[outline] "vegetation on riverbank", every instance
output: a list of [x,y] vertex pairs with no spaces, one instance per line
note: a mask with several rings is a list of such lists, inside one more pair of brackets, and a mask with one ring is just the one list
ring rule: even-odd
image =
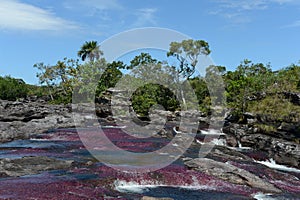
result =
[[[270,64],[254,63],[246,59],[233,71],[227,71],[225,66],[211,66],[207,68],[205,76],[194,76],[200,55],[208,55],[210,51],[208,43],[201,40],[187,40],[171,43],[167,55],[177,60],[177,66],[173,66],[165,61],[157,60],[147,53],[138,54],[128,65],[120,61],[108,63],[105,59],[99,45],[95,41],[87,42],[78,50],[78,55],[83,62],[78,59],[65,59],[53,65],[47,65],[43,63],[38,63],[33,66],[39,70],[38,76],[41,86],[26,85],[22,80],[9,77],[0,77],[0,99],[15,100],[29,96],[47,97],[50,103],[71,103],[74,90],[88,100],[101,97],[106,90],[113,87],[124,90],[134,89],[131,99],[134,110],[141,116],[147,116],[150,108],[154,105],[160,104],[167,110],[173,111],[183,109],[179,106],[190,106],[196,102],[192,97],[195,92],[197,104],[202,112],[209,114],[211,110],[211,104],[229,107],[242,121],[243,113],[248,112],[267,115],[271,118],[281,121],[289,120],[294,121],[300,120],[300,103],[295,102],[291,94],[300,94],[300,65],[294,64],[277,71],[272,71]],[[188,87],[194,89],[189,91]]]

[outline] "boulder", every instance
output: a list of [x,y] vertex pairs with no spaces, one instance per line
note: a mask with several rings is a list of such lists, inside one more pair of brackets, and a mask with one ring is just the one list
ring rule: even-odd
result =
[[300,93],[290,92],[285,92],[282,94],[286,97],[284,98],[290,99],[290,102],[296,105],[300,106]]

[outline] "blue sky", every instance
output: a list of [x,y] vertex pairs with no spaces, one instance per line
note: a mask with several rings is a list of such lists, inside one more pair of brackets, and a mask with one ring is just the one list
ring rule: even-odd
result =
[[187,1],[149,0],[47,0],[0,0],[0,76],[9,75],[19,78],[23,78],[28,83],[37,84],[36,72],[32,65],[39,62],[52,65],[65,57],[72,58],[77,58],[77,52],[82,44],[86,41],[95,40],[100,43],[110,37],[123,31],[135,28],[150,27],[161,27],[176,30],[193,38],[206,40],[210,45],[212,51],[211,57],[216,64],[226,66],[229,71],[235,69],[243,59],[249,59],[255,62],[270,63],[274,70],[296,63],[300,60],[300,0],[191,0]]

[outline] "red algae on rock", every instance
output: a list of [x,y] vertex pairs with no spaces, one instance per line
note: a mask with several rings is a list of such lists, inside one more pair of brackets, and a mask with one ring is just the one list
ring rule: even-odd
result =
[[[0,199],[112,199],[140,199],[144,196],[167,197],[175,199],[199,199],[203,198],[226,199],[252,199],[252,195],[262,191],[258,188],[255,188],[245,185],[231,183],[216,176],[209,175],[203,172],[195,170],[186,166],[183,159],[179,159],[175,162],[163,168],[156,170],[143,173],[128,173],[116,170],[106,165],[92,156],[82,143],[80,138],[74,129],[61,129],[55,131],[38,135],[28,140],[17,141],[0,145],[0,156],[3,158],[9,158],[13,160],[20,159],[24,159],[29,156],[37,158],[42,157],[47,157],[63,161],[71,160],[75,161],[66,168],[55,168],[42,170],[35,175],[25,174],[19,177],[0,176]],[[235,153],[234,156],[224,159],[230,164],[240,169],[246,170],[287,193],[299,194],[300,188],[299,174],[280,172],[254,162],[250,159],[235,159],[241,154]],[[123,133],[119,128],[103,128],[106,135],[113,143],[123,150],[139,153],[154,151],[169,143],[169,139],[160,138],[136,139]],[[185,155],[185,159],[191,160],[190,154],[198,154],[198,144],[193,144]],[[108,152],[111,151],[105,142],[98,138],[95,143],[95,147],[100,147]],[[85,139],[93,140],[95,130],[90,129],[86,129]],[[232,150],[223,150],[225,157],[227,152]],[[215,158],[219,162],[223,159]]]
[[80,182],[76,180],[65,180],[61,178],[56,177],[46,173],[36,176],[25,177],[1,180],[0,189],[0,198],[19,199],[67,199],[90,199],[101,198],[106,194],[106,189],[94,188],[84,183]]

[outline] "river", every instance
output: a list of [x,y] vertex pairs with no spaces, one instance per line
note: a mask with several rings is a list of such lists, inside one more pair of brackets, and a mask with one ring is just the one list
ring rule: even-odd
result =
[[[144,196],[157,197],[167,197],[175,199],[269,199],[300,199],[300,170],[282,166],[264,157],[263,152],[255,152],[248,148],[238,147],[232,150],[250,157],[254,161],[244,160],[226,160],[226,163],[248,171],[254,174],[282,191],[276,194],[269,194],[259,188],[241,184],[235,184],[215,176],[212,176],[190,168],[184,164],[184,158],[197,158],[200,147],[203,143],[203,137],[207,134],[215,134],[210,130],[203,131],[203,136],[199,135],[191,146],[182,157],[166,167],[146,173],[128,173],[116,170],[108,166],[93,157],[83,144],[75,129],[57,129],[33,137],[27,140],[16,140],[11,142],[0,144],[0,181],[0,199],[140,199]],[[149,140],[145,139],[133,140],[122,133],[122,127],[108,127],[102,127],[108,138],[117,146],[127,151],[138,152],[153,151],[162,147],[171,141],[166,138],[153,137]],[[53,166],[41,165],[40,158],[45,164],[45,158],[50,158],[59,163]],[[227,149],[224,140],[220,139],[209,142]],[[37,160],[26,163],[20,161],[25,158],[38,158]],[[219,157],[214,159],[225,162],[224,158]],[[88,133],[94,131],[87,128],[83,130]]]

